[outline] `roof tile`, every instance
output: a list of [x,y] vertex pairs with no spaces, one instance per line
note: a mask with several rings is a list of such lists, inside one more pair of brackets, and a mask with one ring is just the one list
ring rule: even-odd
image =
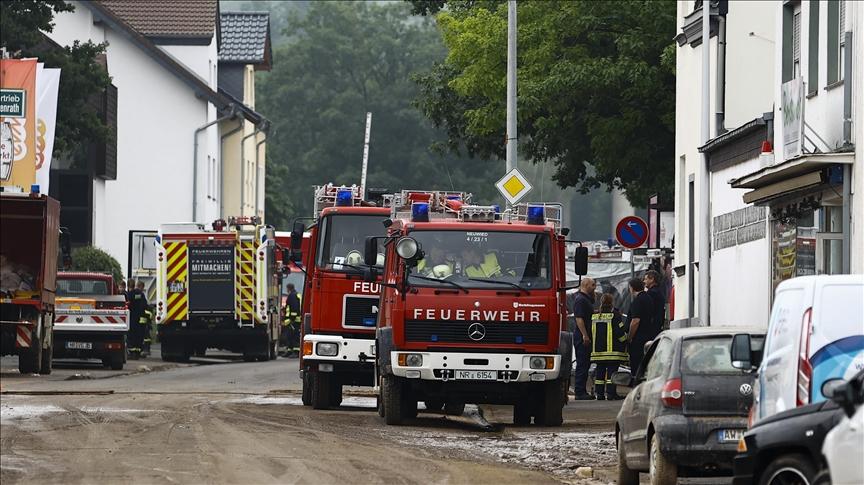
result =
[[269,12],[222,12],[221,17],[221,41],[219,53],[219,60],[223,62],[240,62],[252,64],[270,64],[269,40]]
[[217,7],[217,0],[100,0],[98,2],[138,32],[147,37],[176,38],[209,38],[214,35]]

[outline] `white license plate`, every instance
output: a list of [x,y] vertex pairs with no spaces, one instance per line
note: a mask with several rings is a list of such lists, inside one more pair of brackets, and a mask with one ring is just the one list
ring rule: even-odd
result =
[[66,348],[69,349],[92,350],[92,343],[88,342],[66,342]]
[[743,437],[745,433],[745,429],[722,429],[718,431],[718,440],[721,442],[737,442]]
[[455,370],[455,378],[458,380],[497,380],[497,371],[472,370]]

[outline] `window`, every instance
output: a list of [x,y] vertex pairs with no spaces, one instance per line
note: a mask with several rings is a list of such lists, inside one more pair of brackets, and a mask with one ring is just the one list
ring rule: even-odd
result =
[[801,7],[800,2],[790,3],[783,6],[782,33],[782,82],[784,83],[789,81],[800,75],[801,47],[800,43],[801,37]]
[[659,343],[651,356],[645,368],[644,379],[647,380],[655,379],[663,376],[666,371],[669,367],[672,354],[673,342],[667,338],[663,338]]
[[801,61],[801,12],[799,11],[794,13],[793,17],[792,34],[792,79],[797,78],[801,73],[801,69],[800,65]]
[[[691,338],[683,341],[681,353],[681,372],[688,375],[713,374],[740,374],[740,370],[733,368],[730,352],[731,346],[731,336],[721,336],[723,337]],[[759,336],[752,336],[751,343],[753,349],[757,351],[762,349],[765,337]]]
[[839,51],[838,55],[839,57],[838,62],[839,66],[838,79],[844,80],[845,58],[846,47],[845,43],[846,39],[845,30],[846,0],[841,0],[839,7],[839,20],[838,24],[839,34]]
[[[827,15],[828,19],[827,34],[827,50],[828,72],[827,82],[829,86],[836,83],[842,79],[842,61],[841,46],[843,25],[841,24],[841,7],[845,7],[844,3],[837,0],[830,0],[827,4]],[[845,8],[842,8],[844,13],[842,17],[845,17]]]
[[374,215],[359,215],[336,214],[326,216],[321,224],[322,232],[319,240],[318,257],[317,265],[325,270],[356,272],[363,263],[363,255],[367,236],[383,236],[385,232],[383,222],[388,216]]
[[206,173],[206,195],[207,199],[211,199],[211,188],[212,184],[211,177],[212,177],[211,170],[211,158],[208,154],[207,158]]

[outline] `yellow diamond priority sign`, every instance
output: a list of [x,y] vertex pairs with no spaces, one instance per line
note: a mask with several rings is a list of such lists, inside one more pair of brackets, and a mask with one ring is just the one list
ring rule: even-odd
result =
[[495,184],[499,191],[510,204],[515,204],[520,200],[532,189],[532,185],[528,181],[515,167],[503,177]]

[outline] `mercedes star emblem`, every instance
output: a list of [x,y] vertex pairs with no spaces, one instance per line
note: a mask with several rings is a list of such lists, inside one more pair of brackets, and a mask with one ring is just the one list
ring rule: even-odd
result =
[[739,393],[743,396],[748,396],[752,394],[752,386],[747,383],[743,383],[739,388]]
[[479,323],[472,323],[468,328],[468,335],[471,340],[475,341],[479,341],[483,339],[486,334],[486,330],[484,326]]

